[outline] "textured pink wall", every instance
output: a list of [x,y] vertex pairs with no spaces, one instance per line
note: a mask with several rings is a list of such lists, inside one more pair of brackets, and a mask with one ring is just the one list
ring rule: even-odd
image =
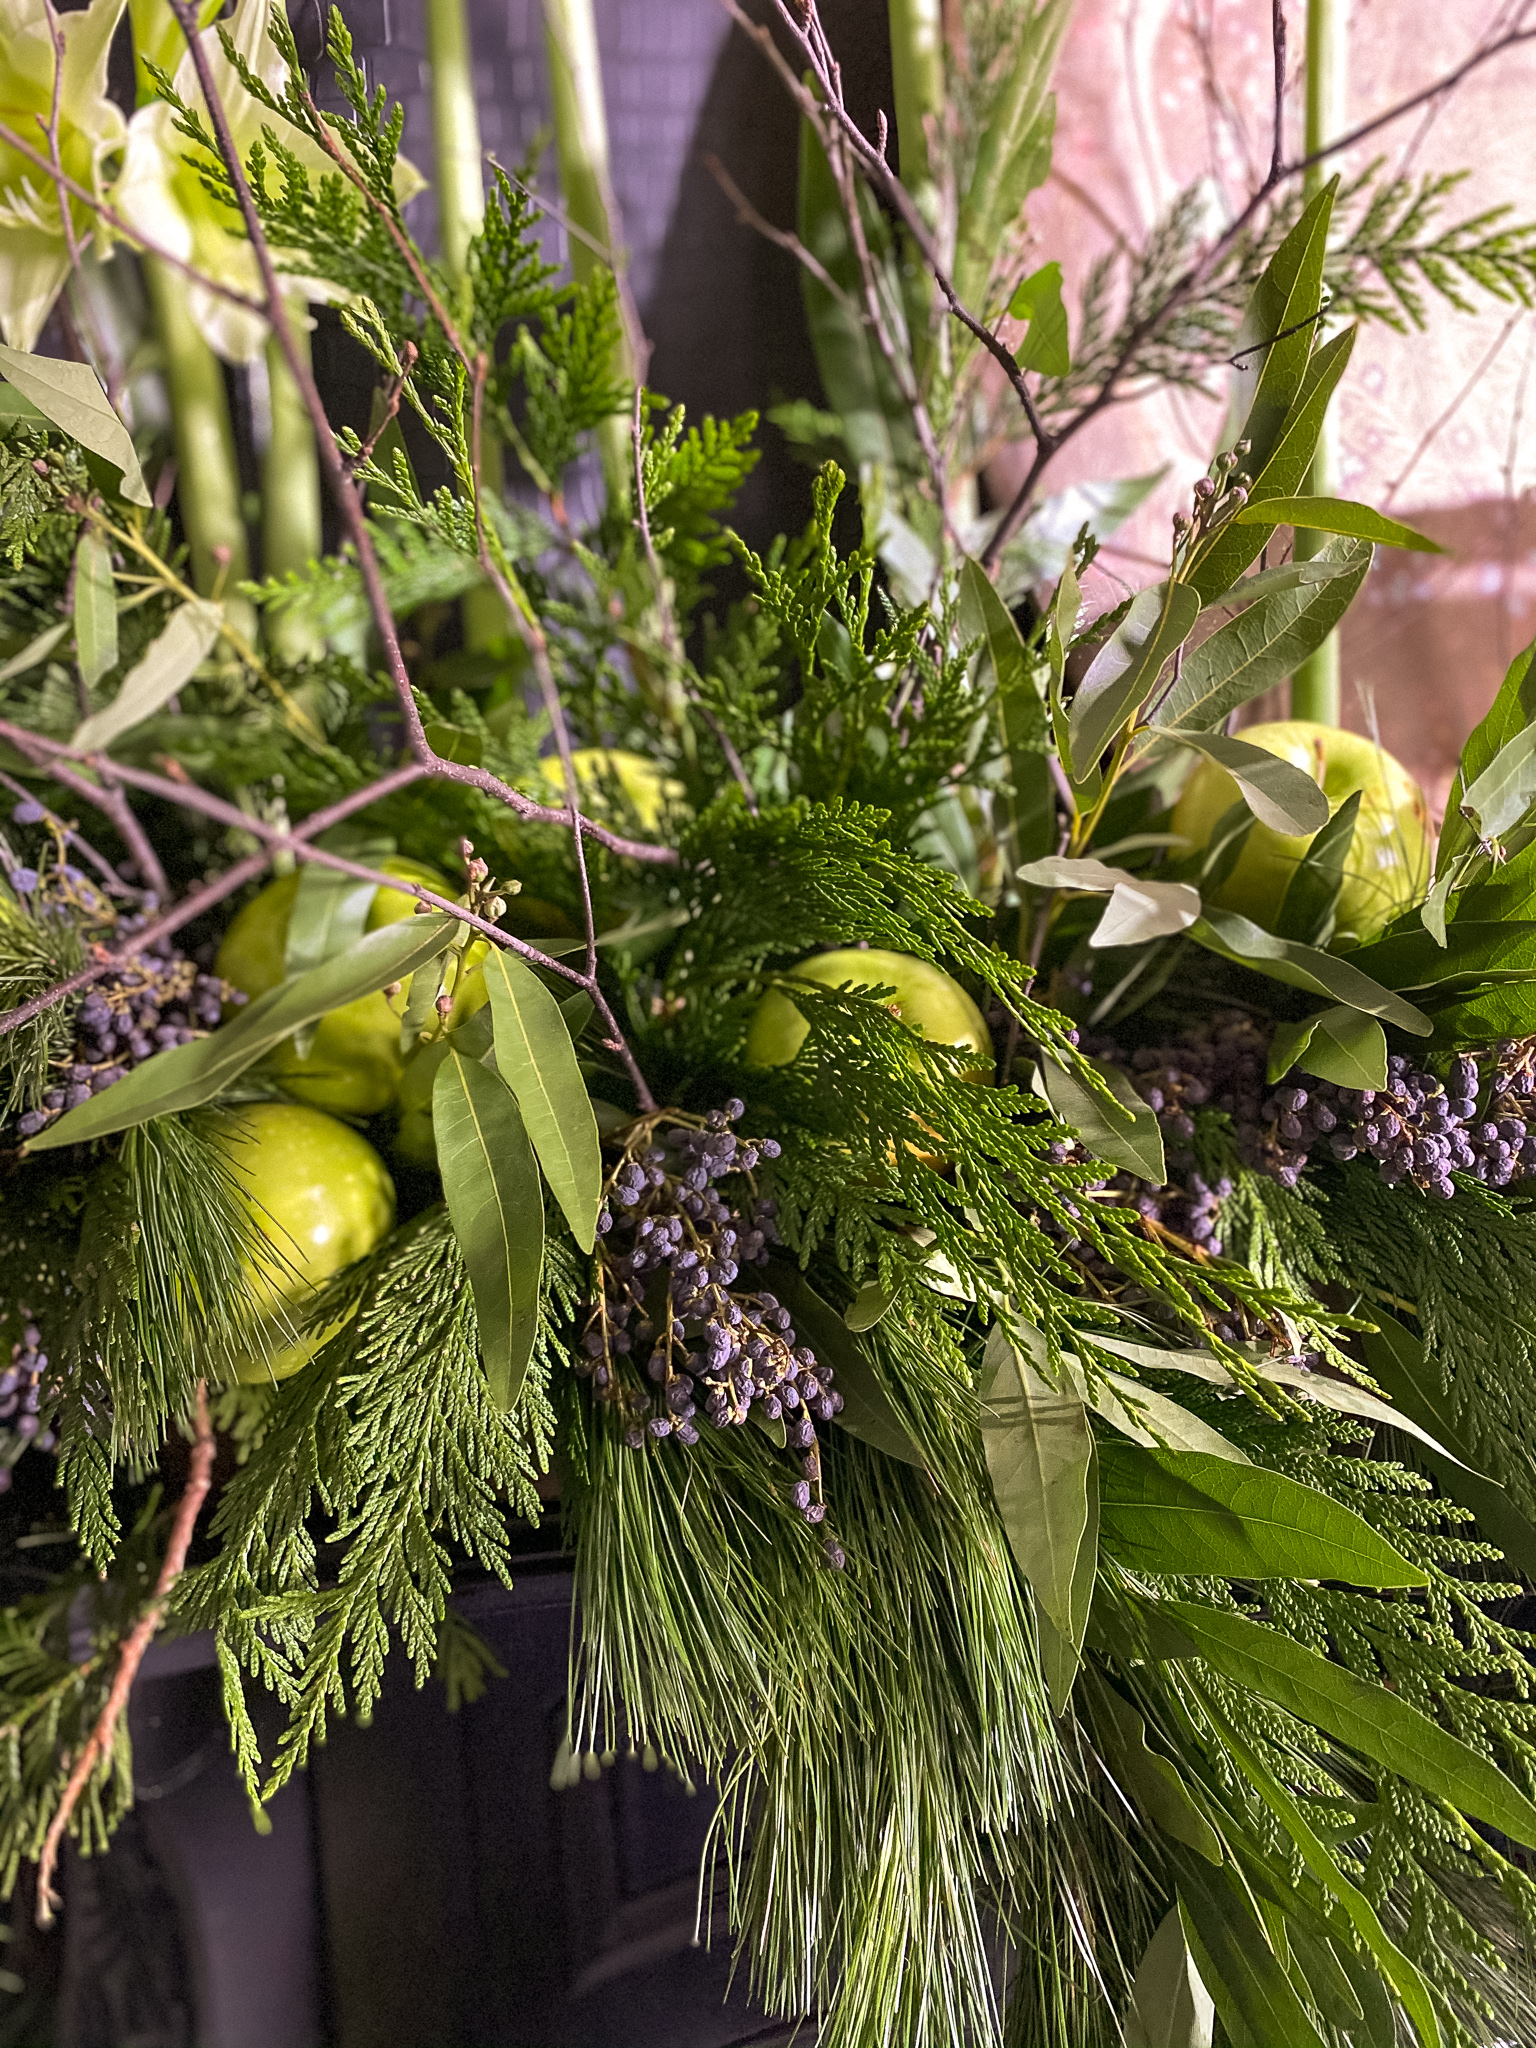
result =
[[[1401,337],[1377,324],[1362,331],[1339,407],[1343,491],[1421,525],[1453,550],[1448,558],[1385,554],[1344,632],[1346,722],[1369,730],[1373,706],[1384,742],[1413,766],[1440,801],[1463,734],[1487,704],[1510,657],[1536,632],[1536,314],[1475,293],[1479,311],[1470,317],[1432,300],[1427,332]],[[1139,238],[1181,188],[1205,178],[1213,224],[1225,218],[1267,168],[1270,143],[1269,0],[1079,0],[1060,73],[1056,172],[1031,213],[1040,248],[1079,278],[1119,230]],[[1529,118],[1536,101],[1536,45],[1499,56],[1447,97],[1391,126],[1342,162],[1348,176],[1382,153],[1392,171],[1467,170],[1451,218],[1510,203],[1517,219],[1536,219],[1536,161]],[[1170,478],[1104,558],[1106,571],[1134,584],[1149,580],[1166,550],[1167,519],[1207,460],[1223,407],[1214,382],[1211,399],[1168,393],[1116,409],[1065,450],[1051,473],[1051,488],[1093,476],[1140,474],[1169,462]],[[1354,0],[1349,12],[1348,120],[1352,126],[1444,75],[1516,12],[1510,0]],[[1299,154],[1302,122],[1299,76],[1305,17],[1301,0],[1287,0],[1293,56],[1286,150]]]

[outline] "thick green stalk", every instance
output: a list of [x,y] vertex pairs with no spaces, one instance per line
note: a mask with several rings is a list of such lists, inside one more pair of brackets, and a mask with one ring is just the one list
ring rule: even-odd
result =
[[942,0],[889,0],[889,20],[900,175],[932,227],[937,196],[932,191],[926,118],[942,116],[945,99],[945,74]]
[[[191,582],[201,595],[221,585],[226,594],[249,573],[248,539],[242,512],[240,480],[222,365],[192,319],[186,278],[171,266],[146,257],[144,269],[172,405],[178,502],[191,554]],[[230,621],[250,639],[256,631],[254,611],[246,599],[227,596]]]
[[[616,256],[610,212],[611,187],[609,142],[600,61],[592,0],[544,0],[547,53],[562,202],[568,220],[607,253]],[[630,502],[632,459],[628,422],[615,417],[605,422],[598,436],[610,506],[617,510]],[[581,282],[606,260],[574,233],[569,238],[572,273]],[[615,376],[630,382],[635,373],[627,342],[621,339],[616,350]]]
[[474,84],[470,35],[465,0],[426,0],[426,24],[431,87],[436,198],[441,259],[457,285],[463,286],[470,243],[480,230],[484,214],[483,151]]
[[[1308,0],[1306,79],[1306,153],[1310,155],[1344,130],[1346,31],[1344,0]],[[1337,630],[1295,671],[1291,686],[1291,715],[1337,725],[1341,709],[1340,641]],[[1332,415],[1325,416],[1305,488],[1307,495],[1329,495],[1338,488],[1337,430]],[[1294,538],[1297,557],[1314,555],[1326,536],[1299,530]],[[1310,200],[1330,174],[1330,167],[1320,163],[1305,173],[1305,197]]]
[[[270,416],[269,436],[262,463],[262,562],[264,576],[276,576],[303,570],[322,550],[321,480],[314,432],[304,400],[275,338],[269,337],[266,347]],[[320,653],[320,644],[302,620],[288,611],[274,614],[268,627],[274,651],[287,660],[298,660]],[[294,339],[308,361],[310,335],[299,319],[292,320]]]

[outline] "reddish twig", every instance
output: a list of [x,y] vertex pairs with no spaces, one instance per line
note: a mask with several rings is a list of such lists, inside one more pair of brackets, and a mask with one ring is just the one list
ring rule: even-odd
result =
[[196,1521],[211,1484],[215,1447],[205,1382],[199,1380],[194,1399],[194,1439],[187,1482],[179,1501],[166,1552],[151,1600],[120,1647],[118,1666],[105,1704],[74,1766],[44,1840],[38,1871],[36,1916],[39,1927],[49,1927],[61,1902],[53,1888],[54,1871],[69,1821],[98,1763],[110,1754],[119,1720],[127,1704],[136,1673],[163,1618],[166,1600],[184,1569]]

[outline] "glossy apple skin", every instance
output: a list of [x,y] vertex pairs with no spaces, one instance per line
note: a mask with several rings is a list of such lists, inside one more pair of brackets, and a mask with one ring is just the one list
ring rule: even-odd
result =
[[[986,1071],[974,1077],[989,1079],[995,1053],[985,1021],[969,995],[952,977],[930,962],[886,950],[851,948],[816,955],[790,970],[793,975],[833,989],[844,984],[891,987],[895,992],[889,1007],[930,1041],[963,1046],[983,1055]],[[809,1024],[788,997],[776,988],[766,991],[750,1024],[744,1050],[746,1062],[760,1066],[785,1065],[794,1058],[808,1034]]]
[[[394,1008],[381,991],[336,1009],[319,1022],[310,1051],[300,1059],[291,1042],[270,1059],[265,1069],[296,1101],[342,1115],[369,1116],[388,1108],[396,1098],[401,1078],[400,1017],[406,995],[397,998]],[[259,996],[283,980],[288,926],[299,878],[296,872],[270,883],[234,917],[221,945],[215,972],[251,997]],[[486,949],[478,940],[469,950],[455,1005],[454,1022],[460,1022],[488,999],[479,966]],[[370,931],[413,915],[419,899],[403,890],[378,889],[366,920]],[[384,873],[452,898],[452,885],[434,868],[391,856],[379,864]]]
[[221,1119],[216,1139],[228,1158],[248,1210],[285,1264],[249,1268],[249,1288],[268,1341],[238,1368],[237,1377],[249,1385],[284,1379],[302,1368],[339,1325],[284,1343],[283,1311],[301,1307],[317,1286],[373,1249],[394,1226],[395,1188],[381,1157],[357,1131],[318,1110],[297,1104],[264,1103],[245,1106]]
[[[594,748],[574,749],[573,763],[583,800],[596,814],[602,811],[603,782],[608,776],[615,778],[645,832],[656,831],[665,802],[678,800],[683,794],[682,785],[665,777],[654,763],[628,750]],[[564,766],[557,755],[545,755],[539,762],[540,773],[552,788],[551,803],[564,799]]]
[[[1357,789],[1363,797],[1336,911],[1334,945],[1356,944],[1372,936],[1424,893],[1430,879],[1434,838],[1423,792],[1401,764],[1367,737],[1309,721],[1293,720],[1243,728],[1239,737],[1299,766],[1320,783],[1334,812]],[[1307,835],[1288,836],[1256,821],[1231,875],[1207,900],[1271,927],[1278,914],[1289,883],[1311,840]],[[1191,776],[1172,813],[1170,829],[1198,848],[1206,845],[1218,820],[1241,795],[1227,771],[1203,759]]]

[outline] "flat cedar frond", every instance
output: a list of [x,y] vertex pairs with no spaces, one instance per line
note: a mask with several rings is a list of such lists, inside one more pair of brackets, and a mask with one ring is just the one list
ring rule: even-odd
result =
[[[253,1797],[261,1790],[259,1746],[244,1702],[242,1670],[274,1689],[291,1714],[264,1790],[269,1795],[303,1764],[334,1712],[371,1710],[391,1645],[398,1639],[422,1683],[437,1659],[457,1555],[506,1581],[509,1567],[508,1513],[537,1520],[536,1480],[548,1464],[551,1418],[545,1387],[555,1356],[555,1332],[571,1315],[573,1274],[557,1246],[546,1264],[546,1320],[519,1406],[506,1416],[493,1409],[476,1351],[474,1306],[456,1237],[440,1208],[405,1227],[312,1304],[310,1323],[320,1329],[347,1318],[310,1368],[279,1389],[259,1442],[224,1494],[212,1528],[219,1553],[180,1582],[177,1608],[189,1624],[215,1627],[236,1751]],[[323,1568],[307,1523],[317,1504],[331,1517]],[[458,1645],[449,1675],[460,1689],[475,1682]]]

